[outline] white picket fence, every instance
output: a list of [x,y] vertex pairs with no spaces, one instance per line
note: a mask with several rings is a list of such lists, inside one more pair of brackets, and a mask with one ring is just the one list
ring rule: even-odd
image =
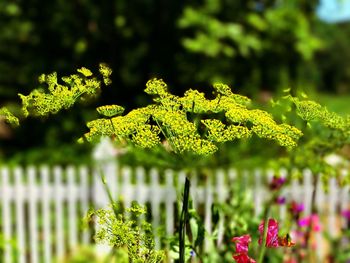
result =
[[[0,168],[0,223],[2,235],[5,242],[4,252],[0,257],[0,262],[9,263],[21,263],[54,262],[53,258],[61,258],[79,244],[89,244],[93,242],[89,230],[82,230],[80,226],[80,220],[91,205],[95,207],[105,207],[109,202],[98,174],[99,169],[84,166],[78,167],[37,167],[31,166],[25,169],[20,167],[11,168],[4,166]],[[119,167],[115,159],[99,163],[106,174],[106,180],[116,200],[120,197],[127,207],[134,199],[142,204],[149,203],[152,219],[152,223],[155,227],[163,225],[167,234],[173,234],[174,230],[176,214],[175,205],[181,196],[181,192],[185,177],[185,171],[176,172],[171,170],[161,171],[154,169],[147,171],[143,168]],[[260,170],[248,171],[224,170],[220,169],[211,172],[207,170],[206,180],[200,179],[195,171],[191,176],[191,195],[195,207],[201,205],[204,209],[204,220],[206,230],[210,233],[212,229],[212,222],[211,207],[214,202],[224,202],[229,196],[230,185],[238,178],[252,179],[253,183],[250,188],[241,190],[252,193],[256,214],[261,212],[263,202],[268,197],[268,191],[262,187],[264,179],[273,177],[273,172]],[[335,179],[330,179],[329,184],[329,192],[325,193],[319,182],[317,193],[317,203],[320,213],[328,216],[328,226],[330,234],[336,235],[337,213],[341,210],[348,208],[350,204],[349,187],[339,188]],[[284,193],[288,200],[294,200],[305,203],[306,213],[310,213],[310,203],[313,189],[311,174],[307,169],[303,174],[303,182],[294,181]],[[220,244],[225,225],[225,221],[220,221],[219,225],[218,244]],[[281,219],[285,216],[287,207],[282,205],[280,209]]]

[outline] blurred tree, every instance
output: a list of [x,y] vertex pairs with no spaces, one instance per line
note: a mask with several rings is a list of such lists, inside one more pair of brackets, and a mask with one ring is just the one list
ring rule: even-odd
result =
[[[253,93],[260,89],[277,90],[287,86],[296,87],[300,84],[312,87],[317,69],[312,60],[316,52],[322,48],[322,41],[313,31],[314,24],[318,22],[315,16],[314,10],[317,5],[318,1],[291,0],[277,1],[258,1],[254,0],[240,1],[206,0],[199,4],[186,6],[178,25],[186,32],[182,38],[182,44],[192,55],[183,56],[183,77],[195,78],[199,81],[222,81],[246,88],[246,92]],[[196,61],[196,67],[190,61]],[[306,75],[304,69],[308,70]]]
[[319,69],[322,73],[322,77],[319,83],[319,88],[324,91],[328,91],[332,90],[342,94],[350,91],[350,43],[349,44],[350,36],[350,23],[340,23],[338,24],[327,24],[319,27],[318,30],[320,36],[324,38],[327,46],[327,49],[317,55],[317,60],[319,65]]

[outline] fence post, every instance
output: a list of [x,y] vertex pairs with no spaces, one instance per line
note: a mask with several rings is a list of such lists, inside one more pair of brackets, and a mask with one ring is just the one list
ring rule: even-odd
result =
[[101,181],[101,172],[104,177],[106,183],[110,189],[112,193],[114,200],[117,196],[118,187],[118,178],[117,173],[118,169],[118,165],[116,157],[116,150],[113,145],[111,139],[108,137],[102,137],[100,143],[93,149],[94,171],[93,179],[94,183],[93,187],[94,187],[93,195],[94,204],[98,207],[106,207],[109,203],[108,196]]
[[[111,139],[108,137],[102,137],[99,143],[94,149],[93,152],[94,167],[93,168],[93,204],[95,209],[108,206],[109,202],[108,195],[103,184],[101,180],[101,176],[103,176],[105,182],[111,191],[114,200],[118,196],[117,191],[118,181],[118,177],[117,173],[118,169],[118,164],[116,158],[116,150],[113,145]],[[101,255],[106,255],[113,249],[109,246],[104,244],[96,244],[96,251]],[[96,230],[98,229],[98,225],[95,225]]]

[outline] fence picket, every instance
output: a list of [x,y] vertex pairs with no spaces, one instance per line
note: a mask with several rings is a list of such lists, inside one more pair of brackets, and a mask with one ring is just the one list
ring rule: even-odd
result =
[[291,183],[290,191],[290,195],[292,200],[298,203],[302,202],[302,197],[300,193],[301,191],[301,185],[299,183],[297,178],[292,178]]
[[109,188],[111,192],[112,197],[114,201],[117,201],[118,197],[118,179],[117,166],[117,162],[113,161],[108,161],[110,162],[106,162],[104,166],[105,177]]
[[51,188],[49,184],[49,168],[46,166],[42,166],[40,170],[41,189],[40,189],[42,193],[45,198],[41,198],[42,203],[43,225],[43,244],[44,262],[50,262],[52,253],[51,240],[51,233],[50,210],[50,202],[52,198],[51,194]]
[[10,241],[12,237],[11,221],[12,223],[11,209],[10,205],[11,203],[10,194],[11,190],[9,184],[9,171],[8,167],[2,167],[1,170],[1,179],[0,177],[1,182],[2,216],[2,227],[4,238],[5,243],[4,250],[4,263],[11,263],[12,261],[12,249],[10,245],[11,243]]
[[121,193],[123,202],[126,207],[129,207],[131,204],[132,198],[133,196],[131,186],[131,178],[132,172],[130,167],[126,166],[127,167],[123,167],[121,171],[122,183]]
[[166,231],[167,235],[172,235],[174,232],[174,211],[173,206],[175,202],[176,204],[176,193],[173,188],[174,176],[174,172],[171,170],[167,170],[165,171],[166,185],[166,194],[165,198],[166,212]]
[[260,215],[262,211],[262,205],[264,201],[264,194],[262,191],[264,190],[261,188],[262,182],[261,178],[262,180],[261,170],[256,169],[254,172],[254,192],[253,190],[254,197],[255,215],[256,216]]
[[[81,211],[84,215],[88,210],[89,196],[89,191],[88,176],[89,176],[88,172],[88,168],[85,166],[81,166],[79,169],[80,193]],[[90,239],[89,234],[88,228],[84,228],[82,232],[82,244],[88,244]]]
[[328,225],[328,229],[329,233],[333,238],[336,234],[336,231],[334,226],[336,225],[336,215],[337,197],[338,193],[337,184],[336,178],[332,177],[329,182],[329,192],[328,199],[329,197],[328,203],[329,201],[328,210],[328,219],[329,217]]
[[325,208],[324,203],[325,205],[325,196],[323,187],[323,183],[322,180],[319,179],[316,188],[316,203],[317,211],[318,211],[322,214],[324,212]]
[[[206,182],[205,195],[205,204],[204,224],[206,232],[210,235],[211,235],[212,231],[212,224],[211,220],[212,216],[211,209],[213,203],[213,199],[212,182],[211,183],[212,179],[211,177],[208,177]],[[210,239],[206,237],[205,241],[204,246],[207,251],[209,250],[210,243]]]
[[[225,187],[225,174],[223,170],[221,169],[220,169],[216,171],[215,179],[216,177],[216,189],[218,201],[220,203],[224,203],[225,201],[226,195],[227,195]],[[223,240],[224,234],[224,228],[225,220],[224,215],[221,211],[219,214],[218,232],[217,245],[220,246]]]
[[55,229],[55,238],[56,236],[55,245],[56,251],[55,251],[58,258],[62,258],[64,256],[65,250],[64,234],[63,219],[64,214],[63,205],[63,194],[62,176],[63,178],[62,168],[58,166],[56,166],[53,171],[54,175],[54,187],[55,193],[54,197],[55,201],[55,216],[56,220]]
[[94,207],[99,208],[104,207],[109,203],[107,194],[104,188],[103,181],[102,183],[101,176],[103,176],[101,169],[99,169],[96,165],[93,170],[93,176],[92,174],[93,181],[92,192],[94,193],[93,198],[93,203]]
[[308,169],[307,169],[303,171],[303,182],[304,186],[303,197],[303,202],[305,206],[305,210],[304,210],[306,215],[310,215],[311,213],[311,204],[313,189],[313,176],[319,176],[317,175],[313,175],[311,171]]
[[38,243],[38,231],[37,214],[38,216],[37,209],[37,192],[36,171],[35,167],[32,166],[28,168],[29,192],[29,220],[30,224],[29,231],[30,253],[31,258],[31,262],[35,263],[39,262]]
[[147,194],[145,190],[145,169],[142,167],[137,167],[136,170],[136,190],[134,193],[134,197],[133,199],[138,201],[141,204],[145,204],[147,198]]
[[24,199],[23,194],[24,196],[23,173],[23,169],[19,167],[16,167],[14,171],[15,181],[15,194],[16,216],[16,227],[18,254],[18,263],[24,263],[25,261],[25,231],[24,227],[25,221],[24,214],[25,208],[24,203]]
[[[285,205],[280,205],[279,208],[279,212],[281,221],[284,222],[287,214],[287,206]],[[286,169],[280,169],[279,173],[281,178],[287,179],[288,175]],[[286,189],[282,188],[281,195],[281,197],[286,197],[287,193]],[[272,176],[274,175],[274,171],[272,170],[267,170],[267,174],[270,176]]]
[[[158,248],[160,247],[160,243],[158,235],[156,235],[157,228],[159,227],[160,223],[160,201],[164,198],[163,193],[159,191],[160,189],[161,190],[159,182],[159,174],[157,169],[153,168],[150,172],[151,180],[151,185],[150,198],[151,206],[152,220],[153,230],[155,238],[156,247]],[[156,194],[158,190],[159,193],[160,194]]]
[[75,171],[74,167],[70,166],[67,168],[68,190],[68,224],[69,232],[68,230],[69,236],[69,247],[70,249],[74,249],[76,247],[77,243],[77,212],[76,214],[77,210],[76,204],[78,199],[78,194],[75,182],[76,177],[75,176]]
[[200,198],[200,194],[197,190],[198,186],[198,176],[199,176],[197,172],[193,171],[190,176],[190,197],[192,200],[194,210],[198,208],[198,204],[201,197]]

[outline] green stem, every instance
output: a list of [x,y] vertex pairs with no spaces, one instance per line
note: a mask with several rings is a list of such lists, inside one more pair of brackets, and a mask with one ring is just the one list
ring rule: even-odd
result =
[[185,247],[186,231],[186,227],[188,219],[188,215],[189,197],[190,184],[190,180],[186,177],[185,185],[184,190],[184,194],[183,201],[182,210],[180,218],[179,237],[179,263],[185,263]]
[[[99,167],[100,173],[99,171],[101,181],[107,194],[109,200],[112,206],[113,211],[116,218],[117,220],[118,216],[118,211],[115,205],[115,201],[114,200],[110,189],[106,181],[105,174],[101,165],[99,165]],[[108,262],[106,261],[110,259],[108,258],[113,258],[115,254],[116,250],[116,249],[115,245],[109,254],[105,262]]]
[[172,139],[173,136],[171,135],[167,136],[166,132],[164,131],[162,127],[156,119],[155,120],[155,121],[157,125],[160,129],[161,133],[162,133],[165,139],[168,139],[168,143],[169,141],[171,147],[175,152],[176,154],[177,150],[178,149],[176,149]]
[[109,200],[112,205],[113,210],[116,217],[117,219],[118,217],[118,212],[115,206],[115,202],[112,195],[111,191],[106,181],[105,175],[102,167],[100,165],[100,178],[101,180],[108,197]]

